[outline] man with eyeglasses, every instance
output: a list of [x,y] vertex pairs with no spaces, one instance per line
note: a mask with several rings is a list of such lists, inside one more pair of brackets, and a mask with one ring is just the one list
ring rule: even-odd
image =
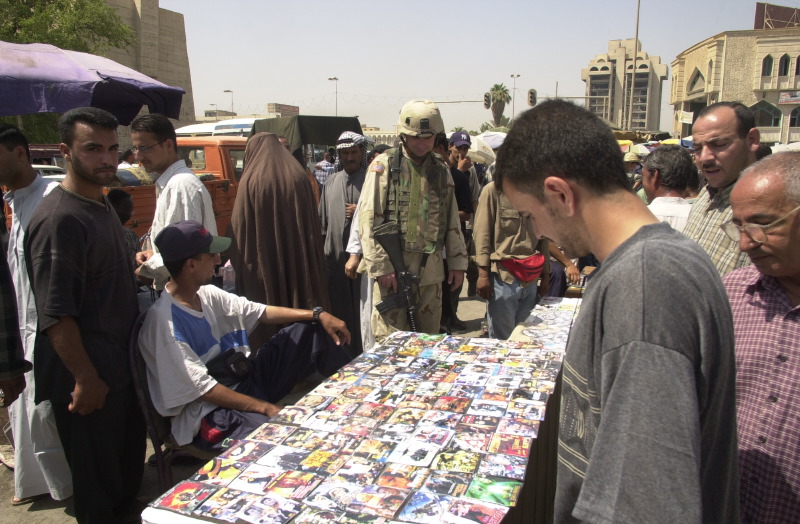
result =
[[760,140],[760,133],[756,127],[753,112],[740,102],[718,102],[701,110],[693,126],[693,142],[695,150],[695,162],[707,184],[694,204],[683,232],[702,247],[708,253],[721,276],[749,264],[749,260],[721,230],[719,226],[731,218],[730,195],[734,184],[743,170],[755,161],[755,156]]
[[722,229],[754,264],[734,271],[723,279],[733,312],[737,377],[737,414],[742,522],[794,522],[800,514],[800,443],[796,424],[800,416],[800,397],[796,394],[800,386],[800,152],[786,152],[771,155],[746,170],[731,192],[732,220],[722,225]]
[[[150,231],[151,239],[155,238],[162,229],[170,224],[185,220],[194,220],[201,223],[213,235],[217,235],[217,227],[210,194],[198,177],[177,154],[177,139],[174,127],[168,118],[159,114],[148,114],[137,117],[131,124],[132,148],[140,165],[146,169],[148,173],[155,173],[157,177],[155,188],[157,200],[155,212]],[[136,262],[140,265],[139,274],[154,280],[154,286],[161,290],[170,276],[165,267],[157,246],[153,245],[151,249],[137,253]]]

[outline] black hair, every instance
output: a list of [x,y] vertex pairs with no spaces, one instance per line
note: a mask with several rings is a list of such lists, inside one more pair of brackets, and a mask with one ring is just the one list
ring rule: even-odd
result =
[[61,142],[71,147],[74,139],[75,124],[81,122],[92,126],[115,131],[119,125],[117,118],[109,112],[100,108],[90,107],[83,107],[70,110],[65,113],[59,118],[58,125],[58,130]]
[[193,257],[188,257],[179,260],[175,260],[171,261],[164,260],[164,265],[173,279],[177,278],[181,274],[184,265],[187,260]]
[[112,206],[116,208],[123,200],[128,199],[132,199],[132,195],[126,191],[118,188],[114,188],[109,190],[107,196]]
[[133,150],[129,148],[122,152],[121,158],[126,161],[129,157],[133,157],[135,156]]
[[760,143],[755,155],[757,161],[762,159],[772,154],[772,148],[766,144]]
[[746,138],[751,129],[755,128],[755,117],[753,111],[742,103],[738,102],[723,101],[712,104],[699,111],[696,120],[709,114],[722,107],[727,107],[733,110],[737,119],[737,134],[739,138]]
[[692,171],[696,172],[696,168],[688,151],[679,145],[663,145],[650,152],[645,158],[643,164],[646,168],[652,172],[658,169],[662,185],[670,189],[683,191],[688,187],[692,180]]
[[436,135],[434,143],[434,148],[444,147],[446,150],[449,146],[449,142],[446,133],[440,133]]
[[147,114],[137,117],[131,124],[131,132],[147,132],[152,133],[156,137],[158,141],[171,140],[177,145],[177,139],[175,129],[171,121],[166,116],[159,114]]
[[12,125],[4,123],[0,123],[0,144],[10,151],[20,146],[24,148],[29,162],[30,162],[30,151],[29,144],[27,139],[20,129]]
[[494,178],[497,188],[502,191],[502,185],[507,179],[519,190],[532,195],[541,201],[544,197],[544,179],[553,176],[573,181],[599,195],[604,195],[620,190],[630,191],[629,180],[626,173],[621,150],[610,128],[591,112],[565,100],[553,99],[544,102],[518,116],[497,155]]

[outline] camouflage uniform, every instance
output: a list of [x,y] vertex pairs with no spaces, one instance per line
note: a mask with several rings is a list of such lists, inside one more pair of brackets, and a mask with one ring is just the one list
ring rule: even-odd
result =
[[[404,248],[404,260],[408,270],[420,277],[418,299],[418,328],[421,332],[438,333],[441,319],[442,282],[445,278],[441,248],[445,247],[450,270],[467,270],[467,255],[454,195],[454,184],[446,164],[433,153],[429,153],[420,167],[399,149],[391,149],[376,158],[369,167],[360,198],[359,223],[363,253],[361,270],[374,279],[395,272],[385,251],[372,237],[374,227],[397,217],[394,207],[399,207],[399,222]],[[406,308],[397,308],[382,315],[373,307],[371,322],[375,340],[379,342],[393,331],[409,329]],[[402,157],[396,193],[391,190],[391,164],[400,153]],[[393,294],[389,288],[381,287],[376,279],[373,290],[373,303],[376,304]],[[424,269],[419,268],[426,253],[427,259]]]

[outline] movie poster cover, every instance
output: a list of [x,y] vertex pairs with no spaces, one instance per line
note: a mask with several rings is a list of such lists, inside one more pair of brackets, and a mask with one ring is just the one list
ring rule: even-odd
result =
[[379,421],[371,418],[358,416],[349,416],[341,419],[337,429],[338,432],[358,437],[364,437],[370,434],[373,429],[379,424]]
[[488,503],[459,499],[454,501],[444,516],[443,522],[449,524],[470,524],[474,523],[483,524],[500,524],[508,510],[507,507],[495,505]]
[[423,467],[428,467],[439,450],[439,446],[423,442],[408,440],[410,441],[399,442],[387,460],[391,462]]
[[478,399],[473,400],[466,413],[468,415],[489,416],[496,417],[502,417],[505,413],[509,402],[496,400],[485,400]]
[[432,523],[441,522],[447,512],[448,508],[452,505],[453,499],[448,496],[429,492],[419,491],[412,494],[400,513],[398,518],[403,521],[418,523]]
[[399,402],[397,408],[413,408],[425,410],[431,410],[438,397],[430,395],[422,395],[413,393],[411,394],[407,394],[400,403]]
[[338,471],[329,478],[334,481],[347,482],[355,484],[364,485],[372,483],[379,474],[383,468],[383,464],[365,459],[360,457],[350,457],[344,465],[340,467]]
[[266,466],[256,463],[250,465],[237,477],[228,485],[233,489],[256,493],[262,493],[266,492],[268,485],[274,481],[284,470],[282,468],[274,466]]
[[539,421],[530,420],[518,418],[503,418],[498,425],[497,432],[505,434],[517,435],[532,438],[536,438],[538,433]]
[[454,430],[432,426],[421,426],[411,435],[411,439],[423,442],[434,444],[441,448],[446,446],[456,432]]
[[481,455],[480,453],[454,449],[449,449],[441,451],[437,454],[431,466],[432,469],[446,471],[451,471],[467,473],[473,473],[477,470]]
[[267,422],[252,432],[247,438],[247,440],[254,440],[264,442],[275,445],[282,443],[285,438],[293,432],[297,428],[290,426],[269,422]]
[[319,474],[327,477],[336,472],[347,460],[347,456],[334,452],[315,450],[300,463],[300,470]]
[[359,441],[358,445],[353,452],[353,456],[364,458],[376,462],[385,462],[388,458],[395,446],[395,443],[377,439],[367,438]]
[[294,471],[290,470],[283,473],[274,480],[267,488],[267,493],[274,494],[286,498],[297,500],[303,500],[323,479],[323,477],[311,473],[299,471]]
[[197,482],[202,482],[219,486],[226,486],[244,470],[247,468],[248,464],[220,458],[221,457],[215,457],[198,470],[198,472],[189,479]]
[[375,390],[364,398],[364,401],[374,403],[385,405],[391,407],[395,407],[402,399],[405,395],[403,393],[391,390],[383,389]]
[[271,494],[262,496],[238,513],[238,518],[246,522],[254,524],[283,524],[287,523],[299,513],[303,506],[300,502],[288,499]]
[[356,493],[360,492],[362,487],[355,484],[327,479],[320,484],[313,491],[303,502],[308,505],[319,509],[340,512],[344,512],[347,507],[354,498]]
[[228,488],[221,488],[213,495],[201,504],[198,508],[194,510],[193,514],[229,522],[236,522],[239,517],[238,514],[248,506],[263,495],[244,492]]
[[387,463],[383,470],[375,482],[377,485],[401,489],[414,490],[420,489],[423,485],[430,471],[428,468],[422,468],[403,464],[393,463]]
[[468,432],[491,433],[495,432],[500,420],[499,417],[476,415],[464,415],[456,428],[456,432]]
[[545,412],[545,404],[541,402],[533,402],[519,399],[510,401],[506,412],[507,416],[514,418],[520,418],[528,420],[540,421],[543,420]]
[[518,480],[524,480],[527,466],[527,458],[512,455],[492,454],[484,454],[478,469],[478,474],[484,476],[503,477]]
[[532,439],[530,438],[517,435],[513,435],[497,433],[493,436],[489,446],[489,452],[523,457],[528,457],[531,445]]
[[500,477],[495,477],[475,476],[472,481],[465,497],[508,507],[515,506],[522,488],[522,482]]
[[409,408],[403,408],[397,407],[387,423],[394,424],[402,424],[414,426],[421,420],[425,413],[425,409]]
[[283,407],[277,415],[271,418],[270,422],[285,424],[290,424],[299,425],[315,412],[316,410],[310,407],[293,405],[295,406],[289,406]]
[[333,401],[334,397],[328,397],[320,395],[314,394],[309,393],[300,399],[295,403],[296,406],[309,407],[316,411],[324,409]]
[[375,485],[369,485],[363,487],[361,492],[356,494],[355,497],[348,507],[348,512],[364,513],[376,515],[388,518],[392,518],[398,511],[409,495],[409,491]]
[[333,432],[337,430],[339,421],[338,417],[333,413],[326,410],[316,412],[305,420],[302,425],[303,427],[320,431]]
[[178,484],[156,500],[152,505],[155,507],[167,509],[181,513],[186,514],[190,513],[213,494],[220,487],[213,485],[208,485],[197,482],[186,481]]
[[281,467],[288,470],[299,468],[300,463],[310,454],[309,450],[300,449],[282,445],[278,445],[256,462],[259,464],[264,465]]
[[407,439],[416,429],[416,427],[403,424],[382,424],[373,430],[370,436],[376,439],[394,442],[401,442]]
[[458,413],[465,413],[471,402],[471,398],[466,398],[449,396],[439,397],[433,408],[442,411],[448,411]]
[[319,509],[311,507],[306,507],[293,519],[292,524],[328,524],[335,522],[344,515],[344,512],[331,510]]
[[431,426],[441,428],[450,429],[454,429],[461,419],[462,415],[457,413],[445,411],[433,410],[428,410],[418,424],[418,427],[427,427]]
[[365,401],[358,408],[354,413],[354,416],[367,417],[375,420],[379,422],[384,422],[391,416],[394,411],[394,408],[380,403]]
[[218,456],[218,458],[230,460],[245,464],[249,464],[257,460],[272,449],[275,446],[264,442],[248,440],[238,440],[228,449]]
[[486,433],[472,432],[468,433],[463,432],[459,433],[456,433],[448,446],[453,449],[473,452],[482,453],[487,451],[491,438],[491,434]]
[[319,431],[307,428],[299,428],[283,441],[283,445],[308,450],[313,450],[318,449],[328,438],[329,432]]
[[449,395],[452,385],[451,383],[426,380],[427,381],[420,382],[414,394],[421,395],[427,395],[437,397],[445,396]]
[[431,471],[431,472],[424,484],[422,490],[453,497],[459,497],[465,494],[471,481],[471,475],[463,473],[442,471]]

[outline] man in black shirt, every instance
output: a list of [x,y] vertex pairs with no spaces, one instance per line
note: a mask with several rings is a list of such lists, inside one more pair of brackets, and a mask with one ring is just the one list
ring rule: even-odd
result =
[[121,522],[135,518],[135,498],[142,478],[145,450],[144,425],[132,385],[127,356],[128,338],[138,312],[133,272],[126,250],[119,219],[103,193],[103,187],[112,181],[116,173],[118,152],[117,121],[110,113],[96,108],[78,108],[65,113],[59,121],[60,149],[66,163],[66,179],[45,197],[31,218],[25,242],[26,265],[31,278],[38,316],[38,332],[34,348],[35,402],[51,401],[58,431],[73,477],[76,519],[80,522]]

